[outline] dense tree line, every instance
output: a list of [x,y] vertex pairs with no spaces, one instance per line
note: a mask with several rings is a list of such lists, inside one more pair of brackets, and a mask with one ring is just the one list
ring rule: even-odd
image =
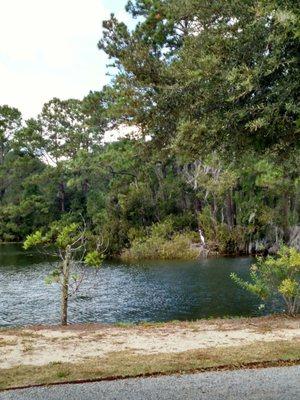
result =
[[[38,118],[23,122],[19,111],[9,106],[0,107],[0,238],[4,241],[21,241],[34,230],[58,220],[77,222],[82,216],[95,234],[101,234],[108,256],[124,254],[128,257],[157,257],[195,256],[201,229],[208,251],[224,253],[244,253],[276,248],[280,241],[298,243],[300,206],[299,154],[299,11],[295,1],[252,1],[139,0],[128,2],[126,9],[138,22],[132,31],[112,15],[104,24],[104,33],[98,47],[109,55],[115,73],[112,82],[100,92],[92,92],[82,100],[60,100],[56,98],[45,104]],[[135,138],[126,138],[103,146],[103,132],[123,123],[138,127],[140,134]]]

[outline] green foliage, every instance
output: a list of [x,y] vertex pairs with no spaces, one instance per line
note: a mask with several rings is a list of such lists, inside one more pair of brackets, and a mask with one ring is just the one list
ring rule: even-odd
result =
[[[66,247],[70,238],[75,240],[78,232],[75,225],[83,216],[88,222],[93,233],[102,236],[108,257],[118,255],[136,239],[150,235],[167,238],[183,231],[197,231],[199,226],[203,232],[208,249],[212,253],[223,253],[228,254],[247,253],[257,241],[256,252],[262,246],[269,247],[277,240],[288,240],[290,227],[299,222],[299,204],[296,200],[300,192],[298,176],[299,163],[296,155],[279,167],[271,156],[260,157],[253,154],[243,158],[242,166],[236,166],[215,155],[207,157],[205,161],[196,160],[192,164],[178,156],[161,162],[159,153],[146,154],[142,151],[152,144],[126,139],[106,146],[90,154],[80,153],[70,161],[66,160],[55,166],[45,166],[33,156],[15,156],[12,152],[5,162],[12,172],[11,180],[7,181],[0,211],[0,238],[5,241],[22,240],[31,232],[50,225],[50,231],[43,233],[49,243],[57,240],[60,246]],[[277,237],[273,234],[277,229]]]
[[282,155],[299,143],[299,106],[298,97],[300,80],[298,63],[299,41],[299,11],[295,1],[224,1],[166,0],[149,1],[139,0],[128,2],[127,11],[134,17],[139,17],[139,21],[131,31],[113,15],[103,25],[104,31],[99,46],[112,60],[113,65],[118,68],[118,74],[107,91],[113,115],[121,121],[127,120],[143,127],[143,131],[151,135],[158,148],[169,146],[179,152],[195,157],[201,157],[216,150],[225,153],[229,158],[236,157],[250,149],[263,153],[270,150]]
[[99,267],[100,267],[102,263],[104,258],[103,254],[102,254],[97,251],[92,251],[87,253],[84,259],[84,263],[89,266],[98,268]]
[[54,269],[51,273],[46,276],[45,281],[46,284],[60,283],[61,279],[61,270],[59,269]]
[[7,105],[1,105],[0,108],[0,166],[4,163],[6,155],[7,155],[10,149],[9,145],[15,134],[17,133],[21,126],[21,114],[19,110],[15,108],[10,107]]
[[208,205],[203,208],[203,210],[198,214],[199,224],[200,228],[204,231],[204,234],[207,240],[211,242],[214,240],[216,232],[216,225],[215,227],[216,221],[213,219],[210,207]]
[[[43,136],[47,136],[48,140],[44,142],[45,149],[52,158],[57,161],[62,157],[73,157],[81,151],[89,152],[93,149],[99,146],[105,126],[105,119],[102,115],[100,103],[100,96],[95,93],[91,93],[82,101],[75,99],[62,100],[55,98],[44,104],[42,111],[38,118],[40,129]],[[98,105],[95,110],[95,104]]]
[[122,259],[127,260],[154,259],[197,259],[199,256],[199,250],[192,244],[198,241],[198,237],[196,233],[192,232],[183,232],[179,233],[174,230],[172,219],[168,218],[160,223],[153,224],[149,229],[149,233],[144,236],[136,235],[132,240],[130,248],[121,254]]
[[245,251],[245,247],[247,243],[247,228],[240,226],[236,226],[230,227],[228,224],[220,222],[213,217],[211,209],[208,205],[198,214],[199,221],[199,225],[201,228],[206,239],[208,248],[213,252],[224,254],[243,254]]
[[50,240],[53,239],[55,240],[55,244],[60,248],[66,249],[65,248],[70,245],[77,240],[79,235],[82,233],[78,233],[78,228],[79,228],[78,224],[74,223],[71,224],[66,226],[65,226],[60,230],[60,226],[55,225],[53,230],[53,224],[51,228],[48,236]]
[[26,251],[27,250],[32,247],[37,246],[43,243],[45,239],[42,234],[41,231],[36,231],[36,232],[26,237],[26,239],[24,242],[23,247]]
[[232,279],[239,285],[245,289],[257,295],[263,300],[265,300],[273,296],[279,295],[284,299],[287,309],[287,313],[291,315],[296,314],[299,309],[300,303],[300,252],[293,248],[284,246],[280,248],[277,257],[258,258],[256,264],[252,266],[250,274],[251,278],[251,282],[244,281],[235,274],[231,275]]
[[[126,10],[133,17],[139,17],[132,30],[114,16],[104,23],[104,32],[98,47],[106,52],[115,68],[112,81],[100,92],[91,92],[83,99],[52,99],[46,103],[37,118],[23,122],[20,111],[6,105],[0,106],[0,241],[22,241],[33,232],[41,231],[43,244],[58,246],[63,249],[72,244],[81,233],[76,224],[84,219],[89,227],[91,237],[102,237],[106,256],[113,257],[132,247],[145,255],[149,244],[152,254],[173,253],[160,248],[160,243],[171,247],[176,237],[191,232],[196,236],[201,228],[208,252],[229,254],[254,253],[278,247],[279,242],[289,243],[293,239],[291,233],[300,222],[299,137],[299,70],[297,62],[299,39],[298,9],[293,1],[233,1],[154,0],[129,1]],[[109,128],[122,127],[124,123],[140,130],[134,138],[103,144],[103,134]]]
[[151,225],[150,234],[153,238],[164,239],[169,239],[172,235],[174,232],[173,223],[170,217],[162,222]]
[[40,230],[28,235],[22,247],[26,250],[36,246],[48,256],[54,257],[57,266],[45,279],[46,284],[58,283],[61,286],[62,308],[61,320],[63,325],[67,323],[67,317],[68,299],[70,295],[70,289],[74,286],[74,292],[77,291],[82,281],[83,275],[71,272],[75,266],[80,264],[97,268],[102,264],[103,258],[103,254],[98,251],[93,250],[87,251],[87,247],[92,247],[89,242],[93,236],[87,231],[85,226],[81,226],[77,223],[66,223],[66,221],[60,220],[52,223],[48,229]]
[[56,221],[50,225],[49,229],[43,235],[41,231],[37,231],[28,236],[24,242],[23,246],[25,250],[29,249],[31,247],[41,245],[47,245],[45,246],[53,245],[60,249],[64,250],[75,242],[80,238],[81,234],[79,230],[79,225],[75,223],[70,224],[66,225],[61,221]]
[[92,247],[89,242],[92,242],[93,235],[86,230],[85,224],[82,226],[76,222],[66,223],[67,217],[65,221],[61,220],[53,222],[47,229],[37,231],[27,236],[22,247],[26,250],[32,247],[37,246],[44,251],[46,256],[54,257],[57,266],[45,279],[45,284],[51,284],[55,283],[60,285],[61,289],[61,324],[67,325],[68,305],[68,300],[73,289],[73,295],[78,289],[83,279],[83,274],[73,272],[74,267],[79,264],[97,268],[101,265],[104,257],[100,251],[91,249],[90,251],[86,251],[88,247]]
[[[59,257],[64,259],[68,252],[72,257],[72,262],[75,263],[77,259],[83,258],[85,265],[97,268],[101,266],[105,255],[99,250],[93,250],[87,251],[87,247],[92,248],[96,245],[97,241],[91,233],[85,230],[77,223],[73,223],[67,224],[62,221],[56,221],[50,225],[49,229],[42,233],[40,230],[28,235],[23,244],[23,248],[27,250],[32,247],[38,247],[46,249],[51,249],[51,254],[56,250]],[[47,283],[56,282],[57,275],[59,274],[58,269],[55,269],[47,278]]]

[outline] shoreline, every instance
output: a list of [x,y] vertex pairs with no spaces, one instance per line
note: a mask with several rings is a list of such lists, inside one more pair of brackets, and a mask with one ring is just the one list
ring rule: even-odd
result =
[[206,317],[190,320],[186,320],[154,321],[129,322],[124,321],[112,323],[93,322],[69,323],[67,325],[55,324],[33,324],[14,326],[0,326],[0,333],[7,331],[31,330],[36,331],[49,329],[50,330],[82,330],[116,328],[144,328],[151,327],[156,328],[167,326],[185,325],[190,325],[205,322],[209,323],[218,322],[232,322],[236,321],[245,322],[250,321],[254,323],[257,322],[266,322],[269,320],[274,321],[279,320],[277,321],[289,320],[293,321],[299,320],[299,328],[300,326],[300,313],[295,316],[290,316],[284,313],[274,313],[272,314],[257,316],[244,316],[240,315],[211,317],[204,318]]
[[[182,258],[178,257],[174,258],[168,258],[166,259],[162,257],[153,258],[149,257],[141,258],[127,257],[123,258],[121,253],[110,257],[104,259],[107,261],[127,263],[130,264],[138,262],[164,261],[168,262],[169,261],[197,261],[208,258],[217,258],[221,257],[230,258],[238,258],[251,257],[255,258],[255,257],[263,254],[264,250],[253,253],[240,252],[234,253],[220,253],[211,251],[207,248],[207,253],[203,254],[199,253],[198,257],[186,258]],[[3,245],[19,245],[26,255],[33,252],[23,250],[22,245],[23,241],[18,242],[0,242],[0,246]]]

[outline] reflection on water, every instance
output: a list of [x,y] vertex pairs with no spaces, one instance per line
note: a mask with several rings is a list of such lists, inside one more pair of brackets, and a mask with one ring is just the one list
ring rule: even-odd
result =
[[[96,273],[92,270],[87,270],[85,280],[77,296],[70,300],[69,319],[71,323],[80,322],[101,322],[110,323],[124,321],[128,322],[151,321],[185,320],[214,316],[256,315],[262,312],[257,310],[261,301],[236,286],[229,277],[231,272],[237,272],[243,277],[248,277],[251,258],[221,258],[217,258],[195,261],[164,261],[146,262],[130,265],[107,262]],[[0,245],[0,326],[35,324],[54,324],[59,322],[60,304],[59,288],[54,285],[46,285],[43,280],[52,267],[41,255],[24,253],[19,245]],[[280,304],[269,304],[264,311],[265,313],[280,310]]]

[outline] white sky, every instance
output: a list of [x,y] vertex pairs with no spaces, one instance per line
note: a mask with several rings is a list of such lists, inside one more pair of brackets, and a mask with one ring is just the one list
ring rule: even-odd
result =
[[104,54],[97,49],[97,43],[101,36],[102,28],[102,21],[109,17],[110,12],[115,12],[118,18],[126,21],[127,17],[123,10],[127,0],[0,0],[0,104],[6,104],[19,108],[25,118],[34,117],[39,113],[44,103],[54,97],[67,98],[81,98],[91,90],[99,90],[109,79],[106,75],[106,67],[107,60]]

